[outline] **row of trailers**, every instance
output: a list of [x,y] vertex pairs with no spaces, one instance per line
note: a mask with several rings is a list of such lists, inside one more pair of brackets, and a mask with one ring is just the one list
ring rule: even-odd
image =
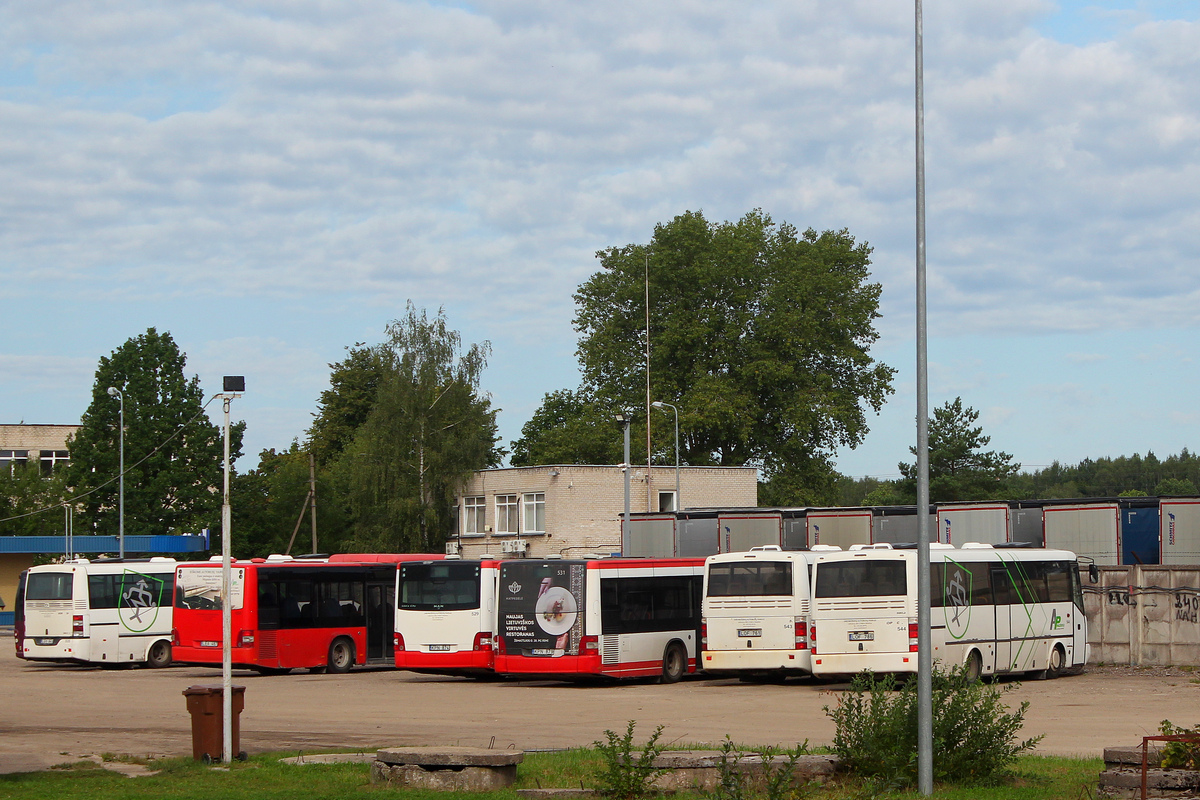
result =
[[[936,534],[930,541],[956,546],[965,542],[1067,549],[1097,565],[1200,565],[1200,497],[1135,497],[1091,500],[966,503],[940,504],[929,509],[929,528]],[[621,545],[624,555],[652,557],[701,557],[771,545],[790,551],[806,550],[822,544],[845,548],[861,544],[910,544],[918,541],[919,513],[915,506],[816,508],[729,508],[687,509],[677,512],[632,514]]]
[[[655,676],[672,683],[688,673],[839,676],[870,668],[883,673],[916,671],[916,552],[878,543],[844,550],[824,544],[803,552],[785,552],[775,545],[701,559],[625,558],[466,560],[425,555],[345,556],[306,560],[256,559],[230,565],[231,664],[269,674],[301,669],[339,673],[367,663],[440,674],[634,678]],[[156,561],[74,562],[34,567],[22,577],[15,634],[18,656],[33,661],[69,661],[118,665],[221,664],[224,582],[220,563]],[[959,549],[937,544],[932,551],[933,657],[981,675],[1027,671],[1052,676],[1087,662],[1087,631],[1075,554],[1060,550],[1002,548],[972,543]]]

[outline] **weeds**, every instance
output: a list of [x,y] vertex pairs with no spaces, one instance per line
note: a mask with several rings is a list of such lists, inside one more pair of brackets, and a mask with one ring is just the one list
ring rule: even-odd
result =
[[[1163,742],[1161,764],[1163,768],[1196,770],[1200,768],[1200,740],[1184,742]],[[1195,736],[1200,737],[1200,725],[1190,728],[1174,725],[1168,720],[1163,720],[1160,724],[1160,733],[1169,736],[1176,735]]]
[[[789,751],[769,746],[750,751],[743,750],[727,735],[722,744],[721,757],[718,765],[719,781],[714,789],[705,793],[709,800],[753,800],[764,797],[768,800],[797,800],[807,794],[813,784],[807,783],[797,786],[795,776],[796,762],[801,755],[808,753],[807,740]],[[757,758],[758,764],[748,758],[748,753]],[[784,760],[777,760],[777,756],[783,756]]]
[[653,767],[653,762],[664,749],[658,742],[664,727],[659,725],[638,754],[634,754],[633,736],[636,722],[630,719],[624,735],[619,735],[610,730],[605,730],[606,742],[596,741],[592,743],[603,759],[603,765],[594,775],[596,789],[612,800],[641,800],[656,792],[651,785],[654,779],[667,770]]

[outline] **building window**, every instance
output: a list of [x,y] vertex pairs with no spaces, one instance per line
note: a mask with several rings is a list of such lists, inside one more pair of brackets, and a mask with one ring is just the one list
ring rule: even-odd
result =
[[676,493],[673,491],[660,491],[658,494],[658,512],[673,512],[678,510],[676,506]]
[[485,497],[481,496],[464,497],[463,504],[464,511],[463,524],[463,535],[481,535],[485,533]]
[[500,534],[514,534],[518,533],[519,508],[517,495],[511,494],[509,495],[496,495],[496,516],[495,533]]
[[28,450],[0,450],[0,469],[5,470],[12,474],[17,465],[23,465],[27,463],[28,459]]
[[66,466],[69,462],[69,452],[65,450],[39,450],[39,462],[42,474],[48,476],[57,468]]
[[523,495],[523,504],[524,508],[522,534],[545,534],[545,493],[528,493]]

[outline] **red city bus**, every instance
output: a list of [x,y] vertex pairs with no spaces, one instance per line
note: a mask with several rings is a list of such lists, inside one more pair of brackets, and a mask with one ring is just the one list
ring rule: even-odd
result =
[[[232,664],[264,673],[283,673],[297,668],[342,673],[356,665],[391,665],[396,563],[410,559],[433,560],[443,556],[426,554],[349,554],[314,560],[273,557],[266,559],[235,560],[231,564]],[[219,559],[177,567],[173,640],[173,660],[182,663],[219,665],[222,661],[222,566]]]
[[663,682],[676,682],[686,673],[697,672],[701,619],[701,594],[705,559],[608,558],[589,560],[526,559],[501,562],[499,580],[498,629],[495,671],[501,674],[536,674],[560,677],[598,675],[620,678],[660,676]]

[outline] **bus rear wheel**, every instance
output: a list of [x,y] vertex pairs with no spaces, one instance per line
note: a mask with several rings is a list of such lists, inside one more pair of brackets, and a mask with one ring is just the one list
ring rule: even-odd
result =
[[146,665],[151,668],[161,668],[166,667],[171,664],[172,660],[171,646],[169,642],[161,640],[151,645],[147,654]]
[[328,656],[327,669],[329,673],[339,674],[347,672],[355,662],[355,656],[353,643],[345,638],[338,638],[331,643]]
[[661,683],[674,683],[679,681],[686,670],[687,659],[686,650],[677,642],[673,642],[667,646],[663,659]]
[[982,676],[982,658],[980,654],[977,650],[972,650],[968,657],[965,667],[966,677],[968,681],[973,683],[981,680]]

